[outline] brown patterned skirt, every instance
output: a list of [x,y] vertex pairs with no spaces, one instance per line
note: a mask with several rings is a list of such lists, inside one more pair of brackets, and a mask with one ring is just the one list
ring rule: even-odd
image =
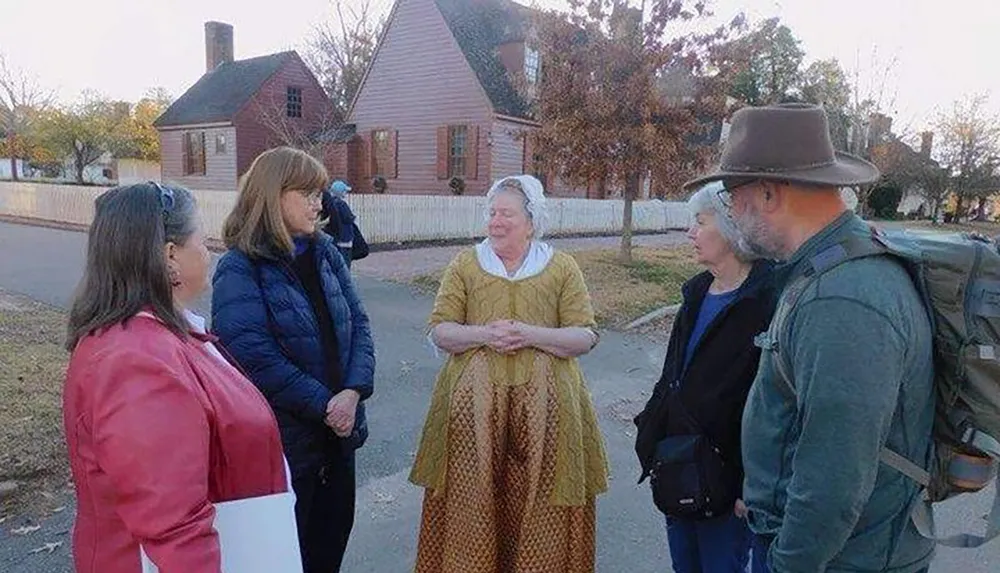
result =
[[415,573],[590,573],[594,571],[595,537],[595,514],[593,497],[584,506],[555,506],[550,503],[555,474],[558,427],[558,404],[553,376],[542,376],[518,385],[491,384],[484,363],[475,361],[457,382],[451,398],[445,491],[426,490]]

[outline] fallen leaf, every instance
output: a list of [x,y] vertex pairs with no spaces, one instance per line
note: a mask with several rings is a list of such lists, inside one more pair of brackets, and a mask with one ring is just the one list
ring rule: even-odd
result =
[[36,525],[34,526],[26,526],[19,528],[10,530],[13,535],[27,535],[35,532],[41,529],[41,526]]
[[52,510],[52,513],[55,514],[60,513],[66,510],[66,508],[65,506],[61,506]]
[[62,546],[63,542],[49,542],[40,547],[34,549],[29,552],[31,554],[36,554],[44,552],[51,554],[56,549]]
[[4,517],[0,518],[0,524],[3,524],[7,519],[7,517]]

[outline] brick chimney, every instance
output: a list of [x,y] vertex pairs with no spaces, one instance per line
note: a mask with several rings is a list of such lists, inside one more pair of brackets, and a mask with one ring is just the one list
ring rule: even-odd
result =
[[881,144],[888,138],[891,133],[892,123],[892,118],[882,113],[875,113],[870,116],[869,141],[871,145]]
[[220,65],[234,61],[233,25],[211,21],[205,23],[206,65],[206,71],[210,72]]
[[920,154],[924,159],[929,159],[931,154],[933,141],[934,133],[930,131],[926,131],[921,133],[921,141]]

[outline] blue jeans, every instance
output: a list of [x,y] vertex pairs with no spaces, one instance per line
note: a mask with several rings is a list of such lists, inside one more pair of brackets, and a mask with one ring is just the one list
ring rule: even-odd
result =
[[753,536],[747,525],[746,521],[731,515],[705,520],[691,520],[667,518],[667,533],[673,569],[677,573],[745,573],[750,557],[749,553]]
[[753,534],[752,549],[751,573],[770,573],[767,563],[767,556],[771,541],[771,538],[767,538]]

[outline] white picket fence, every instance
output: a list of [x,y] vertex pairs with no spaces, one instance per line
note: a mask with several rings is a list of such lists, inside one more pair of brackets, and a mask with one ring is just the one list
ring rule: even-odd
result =
[[[384,243],[473,238],[483,236],[485,225],[485,197],[386,195],[365,195],[348,195],[348,200],[368,241],[375,244]],[[107,188],[0,181],[0,215],[88,226],[92,219],[94,199]],[[605,234],[619,233],[622,227],[623,205],[622,200],[597,200],[556,198],[549,201],[549,235],[560,235],[584,233]],[[690,215],[684,203],[653,201],[635,201],[633,212],[634,230],[652,232],[686,228],[690,223]],[[234,204],[236,192],[195,190],[209,237],[220,238],[223,221]]]

